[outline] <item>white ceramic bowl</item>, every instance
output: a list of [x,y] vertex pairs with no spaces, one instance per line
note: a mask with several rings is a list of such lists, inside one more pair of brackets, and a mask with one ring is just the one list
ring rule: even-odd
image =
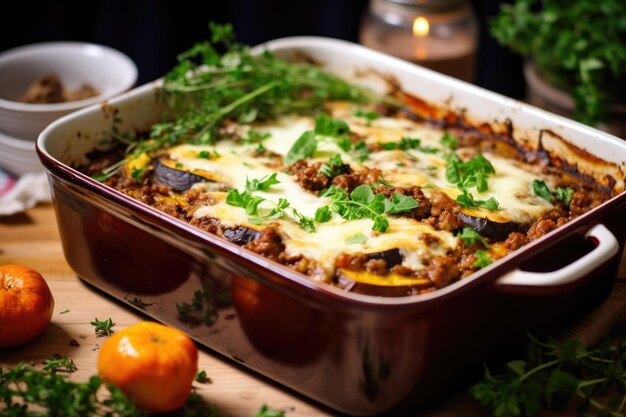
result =
[[44,168],[37,156],[35,149],[35,142],[13,138],[0,132],[0,168],[18,176],[28,173],[42,172]]
[[[8,50],[0,54],[0,131],[13,137],[31,141],[35,141],[39,133],[51,122],[64,115],[86,106],[106,100],[127,90],[135,84],[137,76],[137,68],[130,58],[118,51],[105,46],[80,42],[48,42],[23,46]],[[32,83],[45,74],[57,74],[66,89],[75,89],[87,83],[99,91],[99,95],[82,100],[59,103],[45,104],[24,103],[19,101]]]

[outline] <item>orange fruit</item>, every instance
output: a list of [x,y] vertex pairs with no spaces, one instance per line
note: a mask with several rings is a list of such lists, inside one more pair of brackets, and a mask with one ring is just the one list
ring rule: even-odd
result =
[[27,267],[16,265],[0,265],[0,349],[14,347],[27,343],[42,333],[50,322],[54,307],[54,300],[50,290],[43,277],[36,271]]
[[98,372],[104,381],[111,383],[119,388],[140,408],[154,412],[172,411],[184,405],[191,391],[191,386],[197,372],[198,351],[192,340],[181,331],[155,322],[140,322],[115,333],[105,341],[100,350],[98,358]]

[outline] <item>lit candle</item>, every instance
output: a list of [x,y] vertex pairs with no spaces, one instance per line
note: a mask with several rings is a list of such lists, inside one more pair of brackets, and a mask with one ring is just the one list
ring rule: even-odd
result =
[[361,43],[372,48],[416,63],[437,71],[468,81],[473,81],[476,46],[476,27],[470,7],[464,1],[448,2],[447,7],[443,9],[439,6],[435,8],[427,0],[399,4],[397,0],[372,0],[369,12],[364,19],[361,30]]
[[428,36],[429,32],[429,22],[424,16],[420,16],[415,18],[413,25],[412,31],[414,36],[416,40],[417,46],[415,50],[415,56],[417,60],[424,61],[428,59],[428,54],[424,45],[424,39]]

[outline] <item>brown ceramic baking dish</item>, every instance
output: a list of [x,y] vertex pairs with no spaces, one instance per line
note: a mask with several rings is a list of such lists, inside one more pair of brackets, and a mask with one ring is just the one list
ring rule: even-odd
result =
[[[98,148],[115,120],[122,119],[120,129],[144,130],[157,121],[161,110],[157,83],[140,87],[104,104],[85,109],[54,122],[39,137],[37,151],[48,172],[64,253],[71,267],[82,279],[158,320],[180,328],[205,346],[322,404],[348,414],[370,415],[411,410],[441,394],[452,382],[492,354],[518,340],[527,332],[553,331],[600,304],[611,292],[625,235],[626,196],[623,192],[626,144],[616,137],[353,44],[322,38],[287,38],[264,45],[287,60],[303,53],[338,73],[366,68],[395,77],[404,90],[434,104],[456,110],[465,108],[465,116],[477,121],[496,124],[512,121],[516,139],[546,145],[548,136],[560,137],[552,151],[619,191],[617,196],[582,216],[467,278],[437,291],[419,296],[389,298],[350,293],[314,282],[292,270],[193,227],[103,185],[73,168],[86,162],[86,154]],[[586,155],[584,163],[572,149],[577,149]]]

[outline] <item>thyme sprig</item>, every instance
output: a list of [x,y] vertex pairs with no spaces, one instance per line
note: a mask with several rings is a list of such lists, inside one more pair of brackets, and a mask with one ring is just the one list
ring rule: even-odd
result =
[[[559,342],[552,339],[540,341],[532,337],[526,358],[509,362],[500,374],[494,375],[486,368],[483,380],[470,388],[470,393],[497,417],[522,416],[535,417],[542,408],[557,410],[565,408],[577,397],[580,401],[578,410],[585,416],[623,417],[626,405],[626,341],[622,340],[616,343],[605,342],[596,348],[588,349],[575,339]],[[600,396],[607,401],[600,401]]]
[[[167,104],[164,122],[153,125],[148,139],[132,142],[127,149],[126,161],[145,153],[150,155],[158,150],[182,143],[209,144],[220,138],[220,129],[227,119],[246,124],[290,113],[308,114],[322,112],[325,103],[330,100],[342,100],[364,104],[383,103],[398,107],[403,105],[392,97],[376,93],[369,89],[352,84],[312,64],[287,62],[267,51],[253,54],[247,46],[236,43],[231,26],[210,23],[211,40],[199,43],[178,57],[178,64],[165,76],[161,87]],[[106,174],[119,169],[120,165],[108,170]]]

